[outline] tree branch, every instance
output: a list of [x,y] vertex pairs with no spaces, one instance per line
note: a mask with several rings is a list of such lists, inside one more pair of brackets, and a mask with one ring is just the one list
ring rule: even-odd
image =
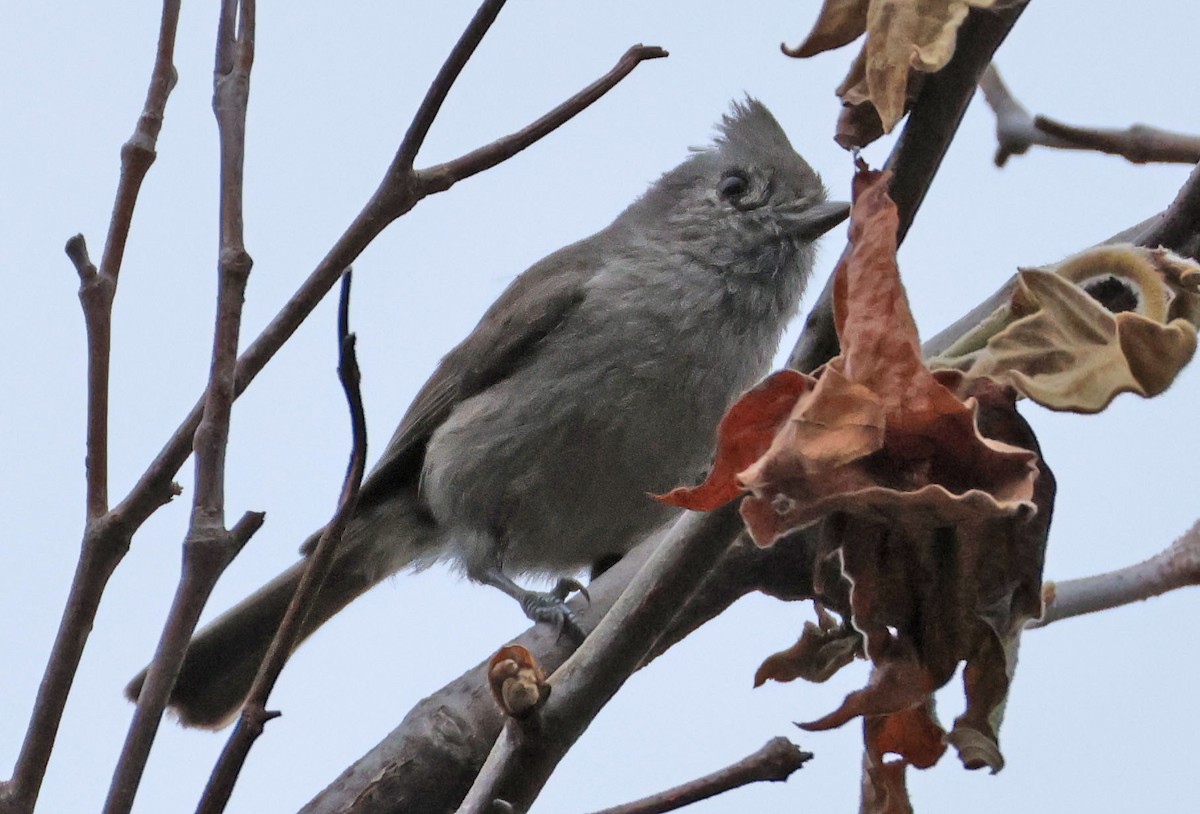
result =
[[292,652],[309,613],[334,561],[334,554],[356,505],[365,467],[367,440],[366,422],[360,387],[360,376],[355,350],[355,335],[349,332],[349,301],[351,273],[348,268],[343,278],[339,310],[338,331],[340,351],[338,373],[349,406],[352,435],[352,450],[337,509],[308,559],[305,570],[245,701],[239,721],[220,756],[197,808],[197,814],[220,814],[227,805],[235,783],[253,744],[262,731],[265,724],[280,713],[266,711],[266,703],[285,664]]
[[498,799],[522,811],[527,810],[556,766],[596,715],[651,652],[654,643],[688,597],[700,586],[707,572],[742,529],[737,501],[706,514],[684,513],[583,644],[550,678],[552,691],[546,704],[538,711],[540,725],[535,730],[509,722],[458,810],[462,814],[489,814]]
[[[82,234],[69,239],[66,250],[81,278],[80,296],[85,316],[88,353],[88,401],[86,471],[86,523],[79,558],[69,594],[11,780],[0,784],[0,813],[25,814],[34,808],[61,722],[63,711],[106,584],[128,548],[132,529],[108,512],[108,407],[111,313],[123,254],[141,184],[153,162],[167,99],[176,79],[172,61],[180,8],[179,0],[164,0],[156,56],[144,105],[133,134],[121,149],[121,168],[106,243],[99,270],[91,263]],[[156,507],[170,500],[178,488],[167,477],[145,496],[146,504]]]
[[992,109],[996,117],[997,150],[994,157],[996,167],[1003,167],[1011,155],[1022,155],[1034,144],[1051,147],[1066,148],[1070,144],[1038,129],[1029,113],[1012,95],[993,65],[989,64],[979,79],[979,85],[986,102]]
[[660,814],[678,809],[736,788],[760,781],[785,781],[813,757],[812,753],[803,751],[785,737],[775,737],[754,753],[727,767],[705,776],[668,790],[634,802],[604,809],[593,814]]
[[490,168],[517,154],[564,124],[600,98],[644,61],[667,57],[669,53],[660,47],[637,44],[631,47],[609,72],[534,122],[518,131],[454,160],[422,170],[417,173],[418,182],[427,194],[443,191],[459,181]]
[[243,240],[243,176],[246,116],[255,37],[255,0],[223,0],[217,36],[213,103],[220,139],[220,156],[219,283],[211,368],[202,420],[195,434],[195,489],[190,527],[183,543],[183,570],[157,651],[139,693],[137,704],[112,780],[103,814],[125,814],[130,811],[167,702],[198,620],[219,576],[263,523],[263,513],[247,513],[231,531],[225,528],[225,462],[232,406],[235,396],[235,369],[245,291],[252,263]]
[[1086,150],[1121,156],[1133,163],[1200,163],[1200,137],[1168,131],[1142,124],[1136,124],[1124,129],[1108,129],[1081,127],[1066,124],[1042,115],[1031,116],[1013,96],[993,66],[989,66],[981,78],[979,85],[988,104],[996,115],[996,133],[998,145],[994,161],[997,167],[1003,167],[1011,155],[1023,155],[1033,145],[1057,149]]
[[1145,229],[1132,238],[1137,245],[1151,247],[1162,246],[1195,260],[1200,260],[1200,165],[1190,174],[1172,203],[1164,212],[1152,219]]
[[1033,628],[1042,627],[1061,620],[1142,601],[1182,587],[1200,585],[1200,520],[1164,550],[1142,562],[1100,575],[1060,582],[1047,582],[1043,588],[1045,607],[1042,617],[1026,626]]
[[505,0],[484,0],[452,50],[428,89],[403,138],[388,172],[390,176],[411,173],[417,155],[448,94],[457,78],[481,42],[505,4]]

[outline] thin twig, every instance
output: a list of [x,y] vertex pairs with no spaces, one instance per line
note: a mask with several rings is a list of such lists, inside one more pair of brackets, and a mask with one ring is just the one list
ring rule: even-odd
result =
[[1120,156],[1135,164],[1156,163],[1175,163],[1194,164],[1200,161],[1200,137],[1166,130],[1145,124],[1134,124],[1122,129],[1093,128],[1070,125],[1038,114],[1034,119],[1035,126],[1052,138],[1062,141],[1071,149],[1087,150]]
[[[11,781],[0,783],[0,813],[25,814],[34,808],[61,722],[63,711],[107,581],[128,549],[132,529],[108,512],[108,410],[111,308],[138,192],[155,156],[156,141],[162,125],[166,102],[175,81],[173,53],[180,8],[179,0],[164,0],[156,56],[143,109],[132,135],[121,149],[121,169],[106,243],[99,270],[91,264],[82,235],[68,241],[67,252],[81,278],[80,293],[88,336],[88,383],[86,524],[79,558],[64,611],[39,689]],[[167,476],[144,495],[146,505],[156,508],[171,499],[177,488]]]
[[1004,84],[994,66],[989,66],[979,83],[987,102],[996,115],[997,152],[994,161],[1001,168],[1010,156],[1024,154],[1031,146],[1100,152],[1121,156],[1133,163],[1200,163],[1200,137],[1169,131],[1143,124],[1135,124],[1123,129],[1111,129],[1073,126],[1042,115],[1031,116]]
[[762,781],[785,781],[813,757],[812,753],[803,751],[785,737],[775,737],[756,752],[729,766],[705,776],[657,794],[632,802],[598,811],[593,814],[662,814],[749,784]]
[[[899,213],[898,241],[903,242],[972,98],[980,76],[1024,9],[1027,3],[1018,3],[996,11],[973,10],[960,29],[954,56],[944,68],[926,79],[900,136],[884,167],[894,172],[889,191]],[[788,366],[805,371],[812,370],[839,352],[832,310],[833,279],[832,274],[806,321],[804,331],[789,358]]]
[[473,151],[454,160],[419,171],[417,175],[425,195],[447,189],[455,183],[490,168],[515,155],[549,134],[599,99],[644,61],[668,57],[668,53],[660,47],[637,44],[629,49],[609,72],[529,125],[486,146]]
[[184,567],[151,665],[147,672],[113,776],[103,814],[115,814],[131,810],[165,707],[186,652],[187,646],[218,577],[233,558],[263,524],[264,513],[248,512],[228,531],[221,530],[217,537],[201,538],[191,532],[185,542]]
[[227,805],[237,778],[256,739],[262,733],[265,723],[280,714],[266,710],[268,698],[294,647],[308,615],[333,563],[335,552],[347,524],[354,511],[365,468],[367,437],[366,422],[360,387],[360,376],[355,351],[355,336],[349,332],[349,301],[351,273],[348,268],[343,277],[338,320],[339,358],[338,374],[351,412],[352,450],[337,509],[307,561],[306,568],[245,701],[240,718],[219,758],[197,808],[197,814],[220,814]]
[[1031,623],[1027,627],[1042,627],[1061,620],[1142,601],[1182,587],[1200,585],[1200,520],[1164,550],[1142,562],[1103,574],[1060,582],[1047,582],[1043,589],[1045,608],[1041,618]]
[[94,522],[108,511],[108,444],[109,368],[111,353],[111,320],[117,282],[115,274],[99,271],[90,259],[84,235],[78,234],[68,240],[65,249],[80,278],[79,296],[84,314],[88,351],[87,428],[85,469],[86,485],[86,518]]
[[252,263],[243,243],[243,176],[246,116],[255,31],[255,0],[223,0],[217,36],[213,108],[217,119],[221,150],[219,284],[211,370],[202,420],[195,434],[195,489],[190,526],[183,544],[183,570],[154,660],[148,670],[110,788],[103,814],[125,814],[130,811],[166,705],[199,617],[220,575],[264,521],[262,513],[247,513],[232,530],[225,529],[225,461],[234,391],[236,360],[245,291]]
[[403,138],[395,156],[389,174],[411,172],[416,157],[453,84],[481,42],[505,4],[505,0],[485,0],[463,32],[428,89]]

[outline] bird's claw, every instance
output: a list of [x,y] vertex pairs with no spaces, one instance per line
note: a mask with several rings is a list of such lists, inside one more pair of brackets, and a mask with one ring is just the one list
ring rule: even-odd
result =
[[564,577],[560,579],[550,593],[560,601],[565,602],[568,597],[573,593],[579,593],[589,605],[590,603],[590,595],[584,585],[576,579]]
[[576,644],[582,643],[586,635],[575,614],[565,603],[568,596],[576,590],[588,598],[586,590],[576,580],[562,579],[551,591],[545,592],[528,591],[520,599],[520,604],[527,617],[536,622],[544,622],[554,625],[559,639],[565,634]]

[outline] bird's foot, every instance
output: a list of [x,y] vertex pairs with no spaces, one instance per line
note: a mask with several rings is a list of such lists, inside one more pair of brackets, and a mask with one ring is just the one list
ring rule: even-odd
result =
[[587,601],[591,601],[587,591],[581,583],[574,579],[562,578],[551,591],[541,592],[524,590],[517,598],[526,616],[535,622],[545,622],[553,625],[558,632],[559,637],[566,635],[577,644],[582,643],[586,635],[573,611],[567,606],[566,601],[572,593],[579,592]]

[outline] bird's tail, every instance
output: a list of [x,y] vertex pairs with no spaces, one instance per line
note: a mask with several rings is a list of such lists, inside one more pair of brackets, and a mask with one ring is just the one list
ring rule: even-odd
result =
[[[228,724],[241,707],[297,587],[308,561],[304,558],[202,629],[190,642],[169,702],[183,725],[216,729]],[[416,539],[395,539],[396,526],[387,529],[377,522],[359,525],[359,539],[344,539],[349,549],[337,559],[308,614],[297,641],[296,646],[347,605],[383,579],[418,559],[429,536],[417,533]],[[136,702],[146,677],[145,668],[124,688],[127,698]],[[394,539],[361,539],[376,536]],[[411,524],[407,530],[417,532]]]

